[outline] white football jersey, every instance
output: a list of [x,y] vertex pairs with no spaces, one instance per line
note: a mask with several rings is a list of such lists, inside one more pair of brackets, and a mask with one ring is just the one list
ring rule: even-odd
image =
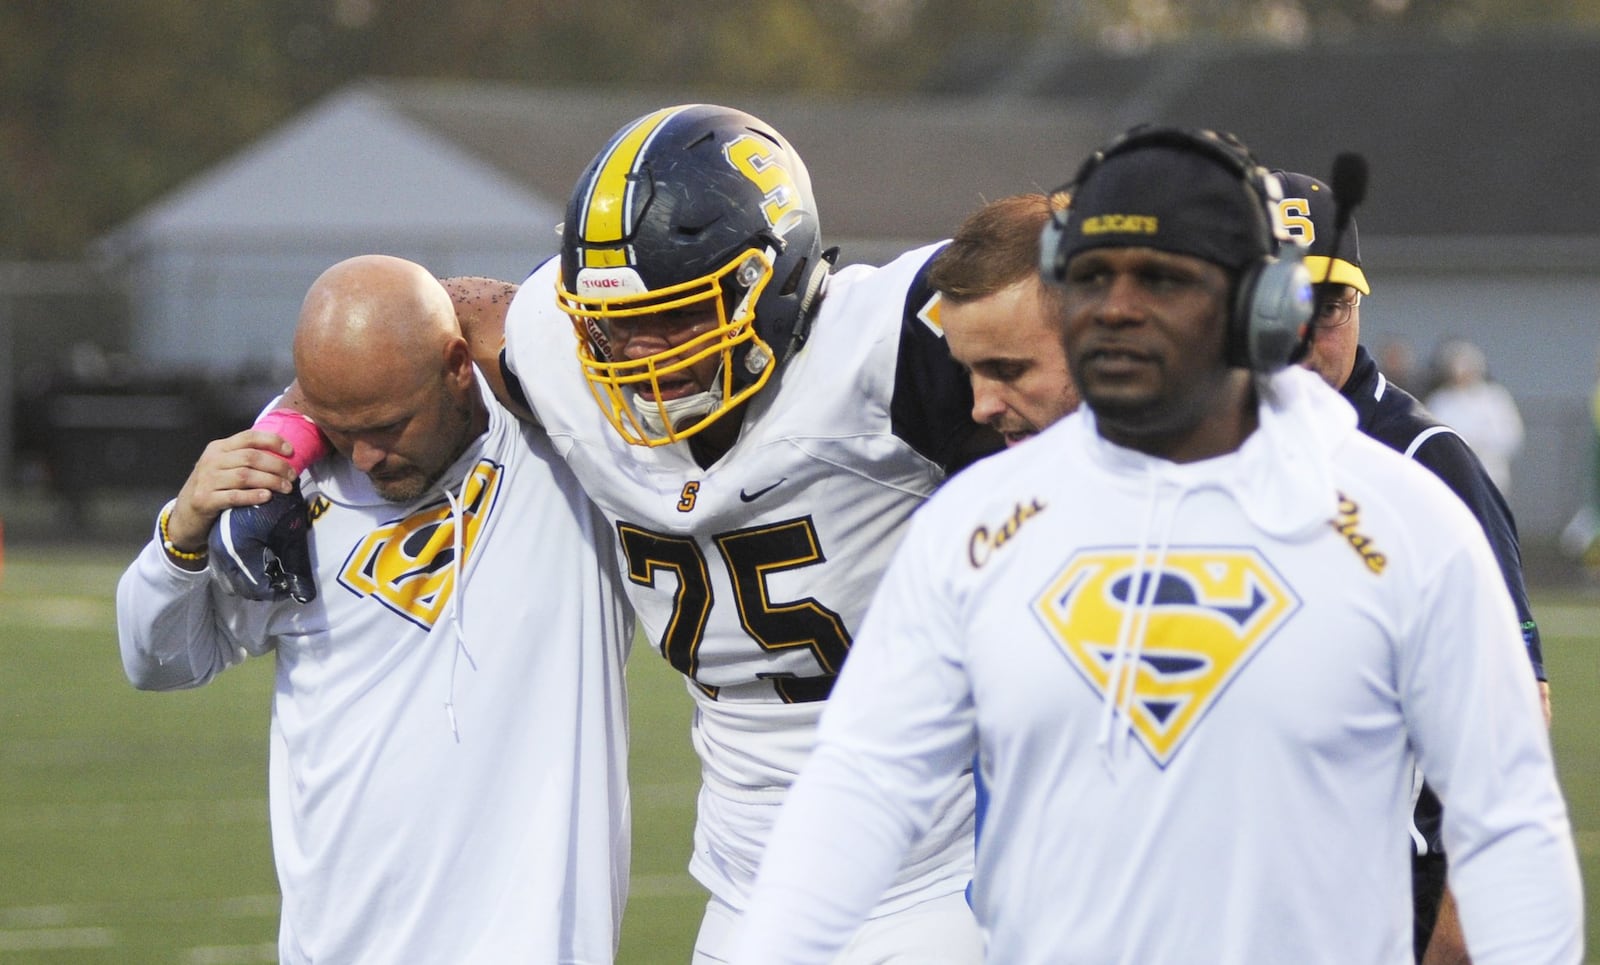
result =
[[491,425],[430,492],[407,506],[384,501],[346,458],[323,459],[301,479],[313,517],[310,545],[320,594],[312,604],[246,602],[167,562],[158,544],[148,545],[119,585],[118,614],[124,660],[131,678],[146,690],[196,686],[249,653],[276,652],[270,745],[270,809],[274,850],[282,896],[280,951],[282,962],[603,963],[612,961],[630,872],[624,662],[633,627],[616,581],[611,533],[537,427],[521,424],[485,393]]
[[[944,354],[940,334],[917,319],[921,273],[935,248],[912,252],[883,268],[850,267],[833,276],[808,341],[749,402],[738,442],[709,469],[696,464],[686,442],[653,448],[629,445],[603,417],[578,366],[573,325],[556,307],[557,261],[548,262],[520,287],[506,321],[506,362],[551,439],[615,528],[627,590],[649,640],[685,676],[698,705],[693,736],[703,773],[692,873],[715,894],[738,909],[753,877],[773,814],[812,747],[815,722],[908,517],[944,478],[944,469],[905,437],[950,439],[971,429],[963,393],[966,380],[944,355],[949,381],[905,384],[916,351]],[[970,779],[946,783],[942,818],[909,861],[888,904],[896,906],[966,886],[972,858]],[[945,426],[928,411],[949,412]]]
[[1451,879],[1475,962],[1570,963],[1580,958],[1582,913],[1575,852],[1516,618],[1481,530],[1436,477],[1356,430],[1353,412],[1313,374],[1293,368],[1275,377],[1258,427],[1238,452],[1181,466],[1112,445],[1097,434],[1087,409],[957,477],[920,512],[890,570],[819,730],[821,743],[790,799],[733,961],[766,964],[829,961],[896,862],[898,844],[929,815],[926,784],[978,755],[990,797],[980,844],[973,906],[990,933],[989,960],[1003,963],[1354,962],[1405,965],[1413,960],[1408,835],[1413,750],[1443,797]]

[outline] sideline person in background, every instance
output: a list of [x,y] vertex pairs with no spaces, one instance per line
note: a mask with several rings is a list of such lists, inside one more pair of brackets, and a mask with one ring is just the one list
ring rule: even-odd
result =
[[1372,354],[1379,370],[1384,376],[1388,383],[1396,386],[1415,396],[1418,377],[1417,365],[1414,350],[1408,339],[1397,337],[1390,337],[1380,341]]
[[1558,542],[1564,554],[1581,565],[1591,579],[1600,575],[1600,353],[1596,354],[1596,380],[1591,390],[1587,405],[1589,462],[1578,507],[1560,534]]
[[[1315,288],[1314,331],[1301,365],[1314,371],[1356,408],[1359,429],[1435,473],[1459,497],[1479,523],[1489,543],[1514,606],[1540,694],[1544,720],[1550,720],[1549,687],[1545,676],[1540,636],[1527,595],[1516,526],[1506,501],[1474,452],[1459,435],[1404,390],[1388,381],[1360,341],[1361,301],[1372,292],[1362,266],[1357,223],[1352,219],[1342,234],[1335,231],[1335,200],[1328,185],[1308,175],[1279,171],[1285,195],[1278,205],[1288,231],[1308,248],[1307,267]],[[1465,940],[1446,883],[1447,862],[1441,836],[1440,803],[1431,786],[1421,785],[1412,820],[1415,957],[1425,965],[1455,965],[1466,962]]]
[[[296,478],[286,456],[308,457],[317,429],[284,427],[301,445],[255,428],[209,444],[176,499],[161,510],[155,536],[120,579],[117,597],[119,642],[126,674],[139,689],[165,691],[199,686],[248,657],[274,653],[277,668],[270,728],[269,799],[273,847],[282,899],[278,956],[284,963],[599,963],[613,961],[628,881],[629,823],[623,666],[633,627],[616,582],[611,535],[547,439],[496,404],[473,364],[447,292],[422,266],[381,255],[338,262],[315,281],[306,297],[293,344],[300,404],[336,450]],[[282,593],[251,585],[250,511],[293,492],[309,500],[309,560],[282,556],[269,564],[289,570]]]
[[1581,558],[1591,574],[1600,573],[1600,353],[1596,355],[1597,380],[1591,394],[1589,410],[1590,422],[1590,470],[1587,482],[1587,498],[1595,528],[1585,546]]
[[1451,879],[1478,965],[1575,965],[1582,957],[1581,888],[1573,839],[1512,608],[1482,532],[1438,479],[1356,429],[1354,411],[1315,376],[1286,362],[1311,314],[1309,279],[1278,218],[1279,183],[1234,140],[1207,133],[1147,127],[1133,130],[1084,162],[1072,186],[1072,206],[1042,245],[1045,273],[1066,287],[1066,351],[1084,406],[1026,444],[988,458],[953,478],[918,512],[893,560],[819,727],[818,744],[781,815],[733,951],[736,965],[827,962],[859,924],[932,814],[932,788],[978,759],[991,796],[973,898],[994,963],[1356,962],[1401,965],[1412,960],[1406,827],[1414,756],[1449,800],[1443,835],[1457,857]]
[[1425,404],[1435,416],[1458,431],[1475,452],[1500,492],[1509,495],[1512,481],[1512,461],[1522,447],[1525,431],[1520,412],[1510,392],[1503,385],[1488,379],[1487,360],[1481,348],[1465,339],[1450,339],[1438,349],[1437,368],[1440,384],[1427,395]]
[[1010,447],[1032,436],[1076,408],[1079,401],[1069,373],[1062,338],[1062,297],[1059,287],[1045,284],[1038,271],[1039,236],[1051,217],[1053,200],[1043,193],[1011,196],[990,202],[968,217],[933,261],[927,280],[940,297],[933,311],[944,332],[952,356],[969,375],[973,394],[972,421],[994,428]]

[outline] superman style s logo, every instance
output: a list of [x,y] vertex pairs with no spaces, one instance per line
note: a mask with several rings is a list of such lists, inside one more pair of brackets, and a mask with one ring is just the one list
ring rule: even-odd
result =
[[[1226,688],[1299,607],[1299,598],[1253,548],[1173,548],[1154,572],[1155,554],[1147,554],[1139,567],[1134,552],[1124,549],[1086,550],[1073,555],[1034,601],[1035,614],[1070,662],[1099,696],[1105,693],[1120,631],[1130,605],[1133,639],[1143,638],[1137,665],[1124,669],[1123,689],[1130,669],[1134,678],[1127,708],[1134,732],[1160,767],[1165,767]],[[1138,613],[1149,580],[1156,581],[1147,620]]]
[[[447,501],[441,501],[370,531],[349,555],[339,575],[339,583],[359,596],[371,596],[395,612],[423,628],[431,628],[448,603],[455,588],[455,546],[458,521]],[[460,512],[462,569],[467,563],[496,500],[503,476],[503,467],[485,458],[473,467],[462,486]]]

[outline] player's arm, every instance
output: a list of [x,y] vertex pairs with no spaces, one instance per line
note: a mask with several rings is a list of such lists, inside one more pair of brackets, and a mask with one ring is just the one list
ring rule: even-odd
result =
[[299,490],[298,475],[333,449],[326,437],[303,412],[303,395],[296,381],[259,416],[250,430],[209,444],[170,511],[161,518],[177,547],[209,549],[209,564],[236,594],[250,600],[294,600],[307,604],[317,595],[310,557],[308,507]]
[[474,361],[487,380],[497,399],[521,419],[536,421],[520,388],[504,369],[502,360],[507,312],[519,286],[506,282],[478,276],[456,276],[440,280],[455,304],[458,320]]
[[[523,400],[519,389],[515,392],[508,390],[508,381],[501,364],[507,310],[518,289],[517,285],[480,276],[456,276],[442,279],[441,284],[450,295],[455,306],[457,319],[473,360],[498,400],[521,418],[533,421],[531,412]],[[304,411],[303,396],[296,381],[285,391],[278,404],[280,408]]]
[[205,568],[208,543],[213,528],[224,510],[266,504],[274,495],[291,493],[296,477],[289,458],[294,448],[280,435],[254,428],[207,445],[170,509],[162,516],[162,528],[174,560],[182,568],[197,571]]

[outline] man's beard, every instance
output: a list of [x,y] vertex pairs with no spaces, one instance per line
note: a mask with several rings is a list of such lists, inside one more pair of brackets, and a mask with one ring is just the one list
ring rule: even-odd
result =
[[441,431],[455,434],[459,442],[435,469],[429,470],[412,463],[412,471],[393,480],[384,481],[368,476],[379,496],[388,502],[396,504],[411,503],[433,489],[447,470],[474,441],[471,431],[473,408],[469,400],[450,406],[450,418]]

